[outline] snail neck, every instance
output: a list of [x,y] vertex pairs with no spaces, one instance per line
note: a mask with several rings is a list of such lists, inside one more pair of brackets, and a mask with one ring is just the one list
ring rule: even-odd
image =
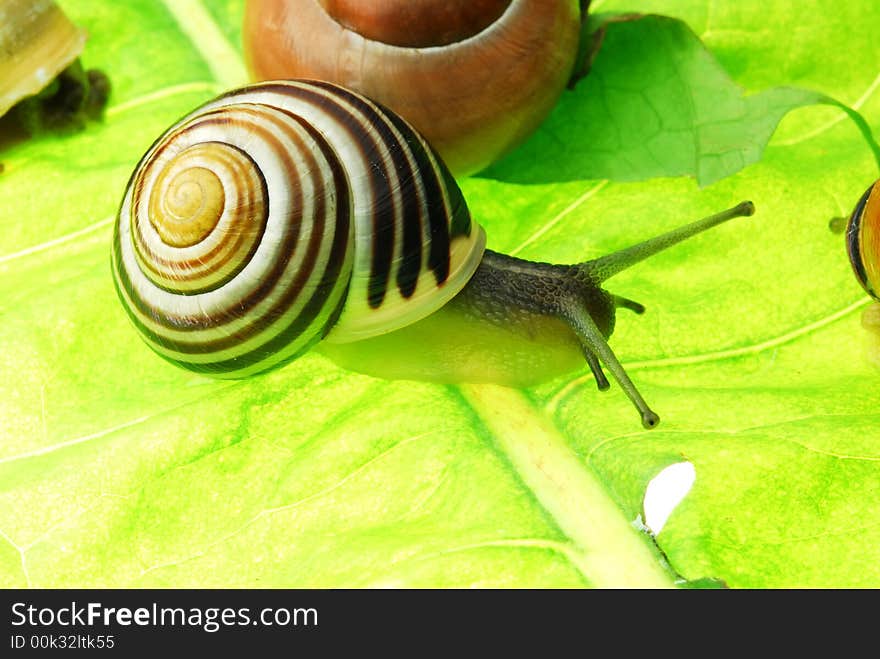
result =
[[529,386],[581,368],[586,361],[601,390],[610,386],[602,368],[606,368],[639,410],[645,427],[653,427],[658,421],[657,415],[650,410],[607,344],[607,340],[614,328],[615,306],[620,305],[641,313],[641,305],[616,297],[601,289],[585,264],[563,265],[531,262],[487,250],[473,276],[459,294],[438,311],[418,322],[387,334],[351,344],[323,344],[321,350],[345,368],[385,378],[426,380],[447,383],[490,382],[515,386]]
[[529,261],[486,249],[480,265],[466,286],[450,304],[457,306],[459,310],[489,322],[507,326],[516,325],[532,316],[562,318],[574,298],[587,308],[605,338],[611,335],[614,327],[614,298],[600,287],[580,265],[563,265]]

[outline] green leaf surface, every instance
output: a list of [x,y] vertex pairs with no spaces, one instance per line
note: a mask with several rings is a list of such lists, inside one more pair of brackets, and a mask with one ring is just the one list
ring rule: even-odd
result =
[[[53,587],[248,586],[438,586],[563,587],[672,584],[677,576],[701,584],[755,587],[880,586],[878,369],[867,356],[869,340],[859,321],[867,302],[851,274],[841,237],[828,231],[828,218],[847,214],[878,171],[861,135],[838,108],[811,107],[786,115],[760,161],[703,189],[681,169],[651,170],[662,178],[630,184],[568,172],[566,157],[543,158],[544,182],[475,178],[461,182],[473,214],[488,232],[490,248],[530,258],[567,263],[597,256],[748,198],[759,211],[666,252],[611,280],[611,291],[646,303],[645,316],[621,315],[611,344],[663,422],[647,432],[617,387],[600,394],[585,370],[523,392],[498,387],[383,381],[344,371],[314,353],[272,374],[243,382],[218,382],[178,370],[153,355],[130,326],[116,298],[108,266],[112,218],[135,161],[162,130],[191,108],[238,81],[241,1],[228,0],[106,3],[66,0],[62,5],[91,35],[83,59],[109,73],[115,87],[105,122],[76,135],[6,143],[0,158],[0,430],[0,585]],[[797,85],[838,99],[861,112],[875,132],[880,129],[879,8],[867,1],[802,3],[666,0],[596,0],[595,10],[660,12],[685,20],[739,86],[752,91]],[[665,465],[691,461],[697,481],[656,538],[659,550],[631,524],[641,516],[646,485]],[[609,38],[592,74],[614,88],[615,57],[629,57]],[[587,101],[568,131],[591,131],[591,104]],[[659,24],[646,19],[627,26],[646,41]],[[544,130],[531,143],[552,154],[556,144]],[[523,155],[515,153],[497,171],[519,172]]]
[[[661,176],[694,176],[701,185],[709,185],[757,161],[782,117],[794,109],[821,103],[840,105],[826,95],[806,89],[776,87],[748,96],[728,75],[685,22],[664,16],[625,15],[598,16],[591,24],[602,42],[590,75],[564,96],[536,134],[507,158],[484,173],[486,177],[521,183],[548,182],[589,178],[632,181]],[[868,141],[880,164],[880,151],[864,126]],[[554,159],[555,167],[546,168],[547,159]],[[862,128],[860,116],[853,116]]]

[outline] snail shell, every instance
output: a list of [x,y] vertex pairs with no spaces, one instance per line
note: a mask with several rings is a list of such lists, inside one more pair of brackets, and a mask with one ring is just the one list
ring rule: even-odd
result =
[[24,98],[39,93],[81,54],[86,40],[86,32],[75,26],[52,0],[0,0],[0,116],[4,115],[10,108]]
[[861,197],[850,218],[846,233],[847,248],[851,264],[858,280],[867,293],[875,299],[880,299],[880,185],[874,181]]
[[312,78],[326,80],[351,88],[385,105],[404,117],[433,145],[454,173],[461,176],[481,170],[528,136],[548,114],[571,76],[578,49],[582,5],[576,0],[385,0],[367,3],[354,0],[248,0],[243,35],[248,66],[255,80],[282,78]]
[[326,336],[331,341],[349,342],[389,332],[427,316],[450,300],[470,279],[484,253],[485,232],[472,221],[458,186],[429,146],[403,120],[360,95],[324,82],[281,81],[250,86],[225,94],[183,118],[158,139],[141,160],[130,180],[117,219],[112,258],[115,286],[129,316],[151,348],[179,366],[221,377],[243,377],[282,366]]

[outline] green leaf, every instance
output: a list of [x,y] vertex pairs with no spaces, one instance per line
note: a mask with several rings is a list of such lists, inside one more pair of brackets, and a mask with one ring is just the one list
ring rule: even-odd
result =
[[[595,17],[590,23],[602,45],[594,61],[592,73],[570,92],[565,93],[550,117],[533,137],[502,162],[490,168],[484,176],[513,182],[532,183],[590,178],[632,181],[662,176],[694,176],[701,185],[708,185],[758,161],[782,116],[797,108],[822,103],[848,109],[830,97],[810,90],[778,87],[748,96],[728,75],[685,22],[664,16],[627,14]],[[858,113],[851,114],[880,164],[880,150]],[[556,166],[545,167],[551,158]]]
[[[706,188],[662,170],[663,178],[631,184],[564,175],[565,157],[546,158],[544,184],[476,178],[461,182],[472,211],[487,231],[491,248],[546,261],[573,262],[605,253],[748,198],[759,211],[666,252],[613,279],[612,291],[645,302],[645,316],[621,315],[611,344],[663,422],[647,432],[617,387],[600,394],[585,371],[522,392],[491,386],[389,382],[347,372],[314,352],[268,376],[237,383],[217,382],[177,370],[143,346],[116,300],[108,265],[112,218],[135,162],[158,134],[186,111],[237,81],[241,4],[238,0],[101,3],[67,0],[63,6],[91,35],[83,60],[108,72],[115,86],[106,120],[79,134],[6,143],[0,186],[0,586],[121,586],[468,586],[565,587],[693,583],[759,587],[880,585],[877,513],[880,421],[875,398],[880,374],[865,354],[870,342],[858,319],[867,302],[851,274],[841,237],[827,230],[828,218],[846,214],[878,172],[870,151],[841,110],[814,106],[786,115],[760,161]],[[672,14],[687,21],[742,88],[793,86],[816,89],[861,111],[875,132],[880,126],[879,46],[870,27],[880,25],[880,9],[863,2],[763,2],[641,0],[638,10]],[[653,542],[632,524],[641,516],[646,484],[667,465],[684,460],[693,463],[697,481]],[[633,9],[619,0],[597,1],[602,12]],[[545,130],[534,139],[544,152],[554,145]],[[610,79],[599,59],[592,73]]]

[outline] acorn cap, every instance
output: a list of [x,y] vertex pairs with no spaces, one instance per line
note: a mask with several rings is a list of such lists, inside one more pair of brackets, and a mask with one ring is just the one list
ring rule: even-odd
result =
[[[351,0],[312,0],[294,3],[282,0],[251,0],[246,3],[243,36],[245,58],[253,80],[297,78],[325,80],[354,90],[398,113],[427,139],[456,177],[478,172],[523,141],[547,117],[571,77],[580,34],[581,14],[577,0],[395,0],[389,6],[390,15],[378,11],[376,4]],[[418,9],[427,12],[419,22],[412,16]],[[415,45],[420,39],[428,39],[419,48]]]

